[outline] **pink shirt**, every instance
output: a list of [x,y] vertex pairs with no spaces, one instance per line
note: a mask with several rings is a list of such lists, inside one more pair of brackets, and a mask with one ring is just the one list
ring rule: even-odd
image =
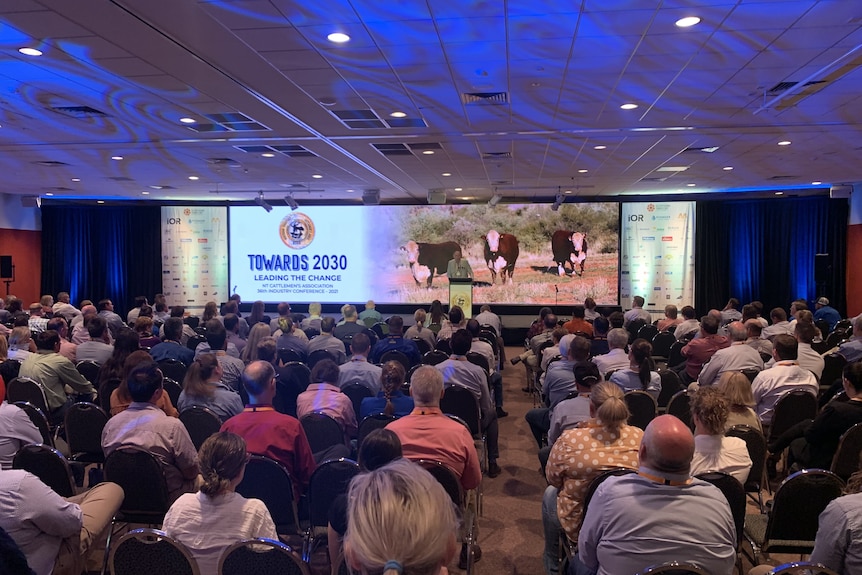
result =
[[337,386],[326,383],[310,384],[297,398],[297,417],[301,419],[305,414],[313,412],[321,412],[333,418],[342,426],[347,440],[356,436],[357,428],[357,422],[352,402],[348,396],[342,393]]

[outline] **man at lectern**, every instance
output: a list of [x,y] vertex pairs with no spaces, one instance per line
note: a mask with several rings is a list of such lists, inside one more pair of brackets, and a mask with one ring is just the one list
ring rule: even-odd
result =
[[447,277],[450,279],[473,279],[473,272],[468,261],[462,258],[460,250],[453,253],[453,259],[448,262],[447,269]]

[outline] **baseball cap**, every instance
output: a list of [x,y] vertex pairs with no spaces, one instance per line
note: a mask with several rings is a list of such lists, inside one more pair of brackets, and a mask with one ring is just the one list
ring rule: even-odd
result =
[[829,300],[825,297],[821,297],[816,301],[816,305],[817,304],[825,306],[829,305]]

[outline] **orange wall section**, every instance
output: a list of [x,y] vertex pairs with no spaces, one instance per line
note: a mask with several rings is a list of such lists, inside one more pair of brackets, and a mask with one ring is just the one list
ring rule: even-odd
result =
[[[13,264],[15,268],[15,281],[10,284],[9,292],[21,299],[25,310],[31,303],[39,301],[41,285],[41,231],[4,229],[0,227],[0,255],[11,255]],[[5,281],[0,281],[0,297],[5,297],[7,294]]]

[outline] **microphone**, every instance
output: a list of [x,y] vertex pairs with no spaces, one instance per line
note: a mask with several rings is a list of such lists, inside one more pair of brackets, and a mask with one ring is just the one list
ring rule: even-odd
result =
[[233,288],[232,293],[236,293],[237,287],[237,286],[236,284]]
[[554,284],[556,294],[557,293],[559,293],[559,289],[557,284]]

